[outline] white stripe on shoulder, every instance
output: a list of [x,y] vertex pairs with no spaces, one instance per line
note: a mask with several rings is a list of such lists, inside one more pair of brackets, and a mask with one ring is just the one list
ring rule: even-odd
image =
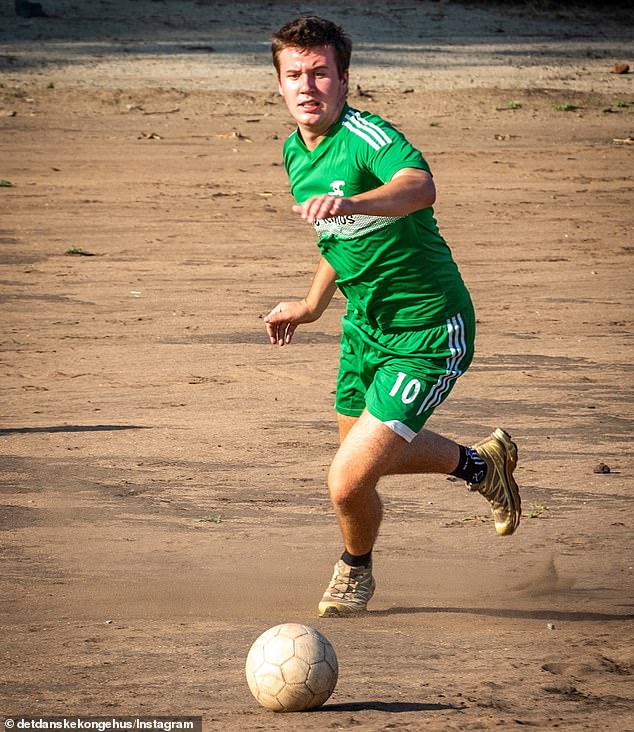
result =
[[362,131],[358,129],[349,121],[344,121],[342,124],[353,133],[359,137],[363,139],[375,150],[379,150],[381,146],[374,140],[369,136]]
[[366,141],[373,149],[378,150],[392,142],[391,138],[379,127],[373,123],[369,122],[361,117],[360,113],[350,110],[346,115],[343,124],[347,129]]
[[375,134],[378,139],[383,141],[386,145],[392,142],[392,140],[386,132],[381,127],[365,118],[361,116],[361,113],[357,111],[355,115],[355,119],[358,123],[366,128],[374,134]]
[[364,124],[364,120],[360,119],[356,116],[350,117],[350,123],[365,134],[373,138],[380,147],[385,147],[388,143],[377,132],[372,126]]

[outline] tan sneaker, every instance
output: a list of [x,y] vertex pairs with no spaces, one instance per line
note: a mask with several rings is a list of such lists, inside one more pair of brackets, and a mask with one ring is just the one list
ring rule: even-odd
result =
[[517,462],[517,447],[507,432],[498,427],[490,436],[474,445],[473,448],[477,453],[487,464],[487,475],[481,483],[467,483],[469,490],[480,493],[490,503],[495,523],[496,532],[501,535],[510,535],[516,530],[520,523],[521,511],[521,500],[518,486],[513,477]]
[[373,595],[375,588],[375,583],[372,573],[372,566],[366,567],[351,567],[342,560],[338,560],[334,568],[334,573],[330,583],[319,604],[319,617],[341,617],[361,614],[367,610],[367,604]]

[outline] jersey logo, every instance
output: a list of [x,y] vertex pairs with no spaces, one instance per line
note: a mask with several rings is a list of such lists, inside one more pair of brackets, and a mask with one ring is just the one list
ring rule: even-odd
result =
[[345,180],[335,180],[330,183],[331,190],[328,195],[339,196],[344,196],[343,187],[345,184]]

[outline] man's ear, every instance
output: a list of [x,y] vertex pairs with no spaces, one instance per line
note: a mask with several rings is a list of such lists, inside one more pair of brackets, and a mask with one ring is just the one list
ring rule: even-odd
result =
[[349,86],[349,71],[345,70],[342,75],[340,82],[342,86],[342,87],[343,92],[344,90],[346,97],[348,92]]

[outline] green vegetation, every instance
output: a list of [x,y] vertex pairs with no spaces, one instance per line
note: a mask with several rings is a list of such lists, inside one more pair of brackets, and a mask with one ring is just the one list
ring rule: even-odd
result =
[[522,107],[522,103],[512,100],[510,100],[504,104],[496,106],[496,111],[503,111],[516,110]]
[[222,523],[222,518],[220,514],[216,516],[205,516],[194,519],[194,523],[211,523],[218,524]]
[[531,503],[529,506],[528,518],[537,518],[545,512],[549,510],[548,506],[538,503]]

